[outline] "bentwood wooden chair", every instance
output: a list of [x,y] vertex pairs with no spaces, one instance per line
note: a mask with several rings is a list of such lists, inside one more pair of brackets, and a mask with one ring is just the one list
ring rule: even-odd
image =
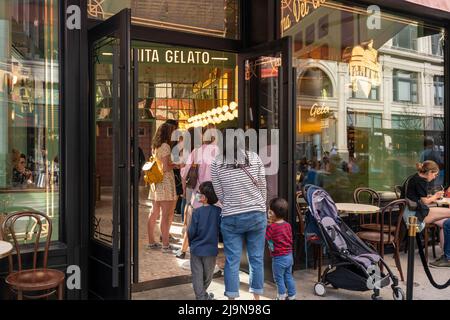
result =
[[384,247],[391,244],[394,248],[394,258],[396,266],[400,274],[401,281],[404,281],[404,278],[400,260],[400,233],[401,225],[403,222],[402,216],[407,203],[405,199],[393,200],[378,213],[377,221],[381,222],[379,230],[366,230],[358,232],[357,236],[364,241],[376,247],[381,257],[384,258]]
[[[361,187],[354,190],[353,197],[354,203],[363,204],[367,204],[375,206],[380,207],[381,202],[381,198],[377,191],[370,188],[365,187]],[[378,214],[372,214],[368,215],[360,215],[360,226],[359,226],[361,230],[379,230],[380,226],[380,222],[378,220]],[[395,228],[392,226],[384,226],[385,230],[383,231],[388,231],[390,227]],[[394,229],[390,231],[395,231]]]
[[[48,253],[52,232],[52,223],[50,218],[43,213],[26,211],[28,212],[19,212],[8,215],[2,225],[1,229],[4,240],[12,240],[15,251],[9,258],[9,274],[6,278],[6,282],[11,289],[17,296],[17,300],[47,298],[56,293],[58,300],[63,300],[64,282],[65,274],[61,271],[47,268]],[[32,269],[23,269],[23,262],[21,242],[26,241],[33,242]],[[14,270],[13,255],[17,256],[17,270]],[[42,262],[42,266],[38,269],[38,260]],[[41,236],[45,237],[45,241],[41,241]]]
[[400,185],[395,185],[394,187],[394,191],[398,200],[399,198],[400,200],[402,191],[402,186]]

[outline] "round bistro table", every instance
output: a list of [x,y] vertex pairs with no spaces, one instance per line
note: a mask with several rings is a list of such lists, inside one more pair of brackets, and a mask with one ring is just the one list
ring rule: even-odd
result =
[[11,243],[4,241],[0,241],[0,259],[3,258],[7,257],[9,256],[13,249],[13,247]]
[[376,206],[364,204],[348,203],[336,203],[336,206],[340,215],[351,214],[361,215],[362,214],[372,214],[376,213],[380,211],[380,208]]

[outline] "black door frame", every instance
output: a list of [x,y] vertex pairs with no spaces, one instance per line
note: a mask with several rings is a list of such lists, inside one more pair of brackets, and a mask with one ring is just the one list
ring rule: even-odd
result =
[[[89,174],[90,179],[89,206],[89,266],[88,279],[89,285],[89,294],[92,298],[107,299],[127,299],[131,298],[130,265],[130,202],[131,158],[129,150],[131,145],[130,134],[130,114],[129,110],[130,98],[130,39],[131,9],[125,9],[88,31],[89,69],[89,85],[90,89],[89,108],[90,137]],[[115,158],[118,163],[113,163],[113,181],[119,182],[113,186],[113,215],[112,248],[93,239],[91,227],[96,200],[94,196],[95,184],[94,174],[95,162],[95,146],[93,142],[95,138],[95,88],[94,73],[93,44],[100,39],[109,36],[119,39],[119,57],[118,76],[113,72],[113,82],[118,82],[113,90],[119,88],[119,100],[113,113],[115,118],[114,122],[119,128],[117,137],[117,130],[114,130]],[[120,118],[116,119],[117,114],[119,110]]]
[[[291,37],[284,37],[279,39],[243,50],[238,56],[238,79],[239,83],[238,90],[239,102],[238,106],[239,114],[239,127],[244,129],[247,123],[252,123],[251,127],[257,130],[259,129],[259,110],[255,110],[255,113],[250,120],[245,103],[246,94],[244,85],[246,81],[245,76],[245,64],[246,60],[256,59],[262,56],[277,53],[281,53],[281,68],[278,74],[279,83],[280,87],[278,93],[279,108],[278,112],[279,146],[278,196],[288,200],[289,206],[289,213],[288,222],[292,225],[292,229],[296,228],[295,183],[295,130],[296,125],[295,108],[294,101],[295,103],[295,71],[292,67],[292,41]],[[273,281],[271,265],[267,249],[264,258],[265,280]],[[241,257],[241,268],[246,271],[248,270],[248,262],[246,257]],[[250,95],[254,95],[258,98],[258,82],[255,86],[251,86],[250,90]],[[260,106],[259,100],[255,99],[254,105]]]
[[[244,114],[241,109],[243,105],[242,94],[242,69],[239,65],[239,59],[276,52],[286,52],[290,54],[282,54],[282,69],[280,73],[283,79],[283,88],[280,92],[280,103],[291,107],[280,107],[280,109],[287,108],[287,113],[280,112],[280,128],[286,128],[280,136],[280,141],[288,141],[288,144],[280,144],[279,154],[287,155],[282,163],[280,155],[279,186],[279,196],[286,198],[291,205],[290,211],[291,213],[290,222],[295,224],[295,206],[294,202],[295,197],[294,182],[295,165],[294,161],[295,125],[291,120],[295,120],[293,105],[293,83],[289,84],[292,80],[293,71],[290,56],[292,49],[292,44],[290,36],[249,48],[243,48],[243,41],[191,34],[181,32],[134,25],[130,25],[128,32],[130,41],[127,52],[131,52],[132,41],[140,41],[179,46],[192,47],[208,50],[231,52],[238,55],[238,95],[237,93],[239,113]],[[121,296],[129,298],[132,290],[132,283],[137,281],[136,275],[131,278],[131,268],[136,274],[137,266],[137,260],[132,257],[138,253],[135,249],[130,247],[130,233],[127,234],[129,239],[125,240],[125,233],[121,232],[120,243],[128,243],[124,253],[121,249],[120,259],[124,258],[125,253],[129,259],[122,260],[126,265],[127,272],[123,275],[127,280]],[[122,183],[132,184],[132,180],[136,181],[137,170],[134,164],[137,156],[136,150],[137,146],[132,148],[130,142],[132,137],[128,136],[127,145],[129,150],[134,150],[133,161],[131,157],[131,152],[128,152],[127,167],[131,175],[131,180],[122,179]],[[126,230],[136,232],[136,224],[131,222],[130,216],[135,222],[136,214],[128,201],[128,208],[123,208],[130,214],[127,220],[122,213],[126,211],[121,210],[121,221],[127,222]],[[88,31],[106,29],[103,22],[89,19],[88,23],[91,27]],[[135,112],[129,112],[127,120],[129,124],[136,118]],[[138,80],[133,72],[127,83],[134,83]],[[128,194],[127,200],[137,196],[136,189]],[[90,199],[95,188],[91,177]],[[128,101],[134,104],[135,97]],[[128,63],[128,70],[134,68]],[[138,126],[134,125],[134,135]],[[133,241],[137,238],[132,235]],[[119,13],[130,10],[125,9]],[[242,120],[239,120],[242,128]]]
[[[279,148],[279,162],[280,164],[278,182],[279,190],[279,196],[287,199],[290,205],[290,211],[291,215],[289,221],[291,224],[295,222],[295,184],[294,180],[295,166],[294,152],[295,142],[295,120],[296,122],[294,103],[294,82],[293,82],[295,71],[292,67],[292,61],[291,57],[292,51],[292,41],[291,37],[286,37],[243,50],[238,56],[238,78],[239,84],[245,84],[245,60],[274,53],[281,53],[281,70],[280,75],[282,88],[279,93],[279,126],[280,132],[279,139],[280,143]],[[238,103],[239,113],[239,127],[243,129],[247,121],[247,113],[243,102],[245,99],[245,89],[243,85],[238,85],[239,105]],[[287,178],[284,181],[283,177]]]

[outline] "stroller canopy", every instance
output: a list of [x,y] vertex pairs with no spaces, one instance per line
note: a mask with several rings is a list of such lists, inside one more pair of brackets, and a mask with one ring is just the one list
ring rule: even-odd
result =
[[324,218],[329,217],[337,222],[341,219],[338,215],[338,211],[336,206],[330,195],[323,189],[319,187],[312,185],[306,185],[305,188],[306,196],[305,194],[305,199],[307,203],[310,207],[310,211],[311,215],[315,218],[317,222],[321,222]]

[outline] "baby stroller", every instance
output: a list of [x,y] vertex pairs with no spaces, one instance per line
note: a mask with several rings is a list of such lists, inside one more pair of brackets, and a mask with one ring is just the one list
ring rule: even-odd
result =
[[[321,188],[313,185],[305,185],[303,191],[308,207],[305,216],[305,232],[316,233],[322,240],[326,248],[330,261],[320,278],[320,282],[316,283],[314,287],[315,295],[324,296],[326,292],[325,286],[330,284],[336,289],[340,288],[355,291],[364,291],[373,290],[372,299],[377,300],[382,299],[379,295],[381,289],[391,284],[394,300],[405,300],[405,294],[398,284],[398,278],[393,274],[388,266],[382,258],[356,235],[340,218],[334,202],[328,193]],[[387,274],[380,272],[379,265],[384,265]]]

